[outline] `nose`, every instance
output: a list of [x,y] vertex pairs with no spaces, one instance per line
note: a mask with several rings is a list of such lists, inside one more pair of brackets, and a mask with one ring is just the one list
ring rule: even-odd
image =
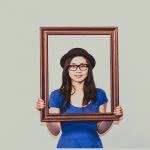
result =
[[81,71],[79,67],[78,66],[76,72],[81,72]]

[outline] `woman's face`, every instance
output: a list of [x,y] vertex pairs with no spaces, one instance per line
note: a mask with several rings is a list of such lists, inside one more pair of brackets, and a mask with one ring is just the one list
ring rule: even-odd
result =
[[[70,78],[75,82],[81,82],[85,80],[88,74],[88,66],[87,66],[88,64],[86,60],[87,59],[81,56],[77,56],[75,57],[71,60],[70,65],[68,69]],[[81,66],[76,66],[76,65],[80,65]]]

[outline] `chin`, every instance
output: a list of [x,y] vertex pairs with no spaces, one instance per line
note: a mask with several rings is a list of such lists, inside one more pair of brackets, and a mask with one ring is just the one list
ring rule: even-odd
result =
[[84,79],[72,79],[76,82],[84,82]]

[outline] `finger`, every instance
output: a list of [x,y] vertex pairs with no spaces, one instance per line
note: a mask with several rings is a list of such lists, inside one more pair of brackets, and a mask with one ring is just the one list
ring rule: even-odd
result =
[[118,106],[114,109],[122,109],[122,107],[120,106]]
[[40,105],[46,104],[42,101],[38,101],[37,104],[42,104]]
[[120,110],[115,109],[114,112],[116,113],[120,112]]
[[45,105],[45,103],[41,102],[39,102],[38,105]]
[[115,115],[123,115],[123,112],[114,112]]
[[119,109],[115,109],[114,112],[118,113],[123,112],[123,111]]
[[43,107],[37,107],[38,110],[45,108]]
[[37,105],[38,110],[39,109],[42,109],[46,106],[44,105]]
[[118,109],[122,109],[122,107],[120,106],[118,106],[114,108]]
[[37,101],[44,101],[44,100],[40,98],[39,97]]
[[39,98],[40,101],[45,101],[43,99]]
[[122,108],[115,108],[115,111],[123,111]]
[[115,115],[119,116],[120,115],[124,115],[121,113],[114,113]]
[[40,103],[44,103],[44,101],[43,100],[39,100],[36,102]]
[[46,105],[44,104],[37,104],[37,106],[39,106],[40,108],[40,106],[44,107]]

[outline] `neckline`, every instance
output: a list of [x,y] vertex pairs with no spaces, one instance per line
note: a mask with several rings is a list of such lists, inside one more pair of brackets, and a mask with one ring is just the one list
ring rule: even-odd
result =
[[91,101],[90,103],[89,103],[85,106],[82,107],[76,106],[71,103],[69,103],[70,105],[76,108],[80,109],[89,107],[92,103]]

